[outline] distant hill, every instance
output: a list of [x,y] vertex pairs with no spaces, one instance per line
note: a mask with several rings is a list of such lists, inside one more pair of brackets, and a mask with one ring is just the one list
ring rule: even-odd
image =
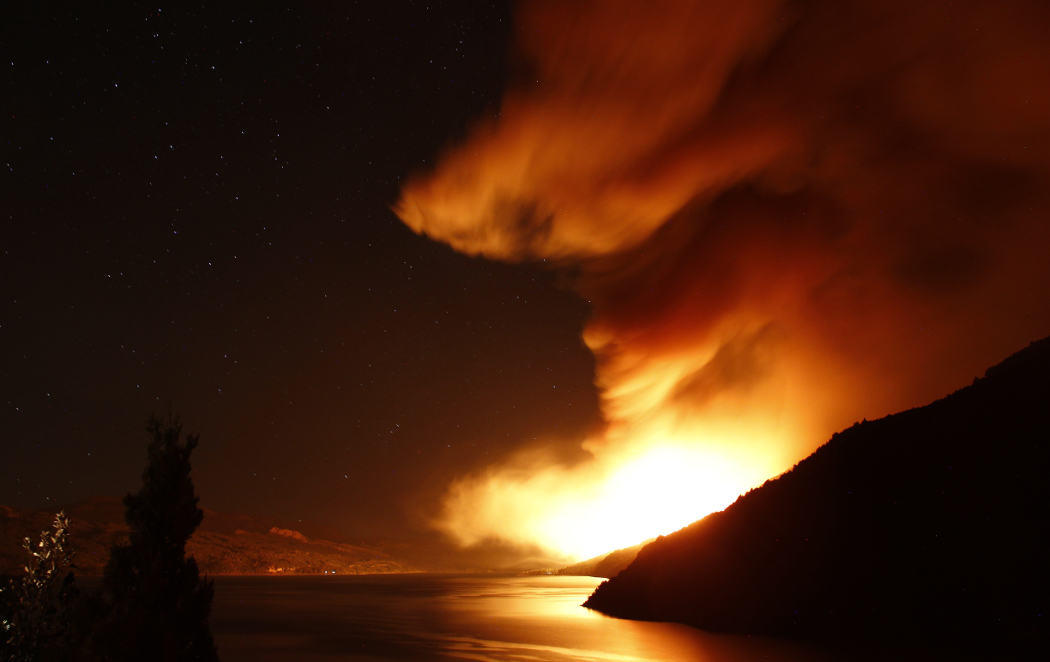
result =
[[1050,339],[1043,339],[988,370],[984,378],[930,405],[854,426],[838,434],[792,470],[739,498],[733,505],[644,547],[630,566],[597,589],[585,605],[607,614],[628,618],[682,622],[710,630],[820,638],[952,638],[965,645],[975,640],[1046,643],[1050,610],[1048,493],[1050,482]]
[[642,543],[631,547],[621,549],[594,557],[560,569],[556,574],[561,575],[586,576],[609,578],[614,577],[631,563],[635,559],[640,549],[647,543]]
[[[318,539],[311,539],[296,530],[278,528],[248,516],[224,514],[205,509],[204,521],[187,545],[187,553],[195,557],[203,572],[213,575],[230,574],[321,574],[326,571],[347,574],[404,572],[406,568],[378,549]],[[111,545],[126,536],[121,499],[100,496],[69,507],[65,510],[71,519],[71,541],[76,554],[74,561],[77,571],[82,574],[100,574],[108,558]],[[49,524],[54,513],[42,511],[24,512],[0,505],[0,574],[12,574],[20,569],[25,557],[20,545],[25,535],[35,539]]]

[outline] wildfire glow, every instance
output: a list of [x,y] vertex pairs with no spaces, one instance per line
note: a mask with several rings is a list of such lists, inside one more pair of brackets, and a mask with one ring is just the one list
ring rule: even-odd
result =
[[[505,537],[518,542],[538,544],[568,559],[579,560],[638,543],[647,539],[674,531],[708,513],[725,507],[756,481],[756,473],[718,458],[678,446],[656,446],[605,475],[580,481],[582,472],[554,470],[516,481],[508,477],[493,477],[478,484],[459,484],[450,512],[456,521],[450,523],[458,532],[475,528],[484,532],[486,515],[504,509],[516,513],[504,522]],[[462,508],[455,500],[470,500],[472,508]],[[466,542],[478,541],[468,537]]]
[[676,530],[712,512],[725,508],[741,494],[789,466],[790,460],[783,452],[761,452],[769,435],[778,435],[783,442],[784,431],[775,425],[737,422],[705,426],[703,436],[676,437],[669,420],[663,420],[647,432],[630,433],[627,438],[591,439],[584,445],[594,453],[589,461],[569,467],[545,461],[545,457],[528,454],[490,469],[482,475],[464,477],[451,487],[439,525],[467,546],[492,537],[523,545],[537,545],[565,559],[578,560],[632,545]]
[[701,515],[724,508],[755,479],[744,469],[725,462],[719,457],[698,452],[679,446],[658,446],[646,450],[644,454],[626,462],[581,500],[554,503],[542,522],[542,539],[557,545],[558,550],[577,558],[587,558],[608,551],[632,545],[649,538],[674,531],[695,520]]
[[572,274],[572,287],[593,306],[583,337],[593,354],[605,428],[581,443],[591,459],[566,467],[535,448],[452,484],[436,524],[466,546],[491,538],[583,558],[669,532],[731,502],[738,494],[789,468],[834,432],[861,418],[878,416],[938,397],[968,381],[983,367],[1050,328],[1050,270],[1046,269],[1050,200],[1050,60],[1044,28],[1050,15],[1046,2],[945,4],[859,0],[849,5],[762,0],[534,2],[520,3],[515,25],[515,59],[524,64],[506,91],[497,120],[481,123],[431,171],[406,182],[395,210],[408,227],[467,254],[508,261],[541,260]]

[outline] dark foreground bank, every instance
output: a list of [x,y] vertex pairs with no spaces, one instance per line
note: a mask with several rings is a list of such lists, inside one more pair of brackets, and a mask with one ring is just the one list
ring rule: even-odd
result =
[[837,435],[791,471],[740,498],[732,506],[645,547],[628,568],[598,588],[585,604],[601,612],[626,618],[681,622],[709,630],[826,639],[955,641],[964,645],[1042,647],[1047,643],[1048,574],[1047,563],[1050,420],[1050,339],[1043,339],[991,369],[974,384],[929,405],[849,428]]

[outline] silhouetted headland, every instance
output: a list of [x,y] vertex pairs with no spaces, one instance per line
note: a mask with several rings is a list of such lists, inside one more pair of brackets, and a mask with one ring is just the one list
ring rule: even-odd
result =
[[559,569],[556,574],[566,576],[587,576],[607,578],[614,577],[629,565],[636,557],[639,551],[647,543],[640,544],[606,553]]
[[1048,449],[1050,445],[1050,338],[1036,342],[994,367],[971,385],[929,405],[853,426],[838,434],[791,470],[742,496],[731,506],[644,547],[630,567],[598,587],[584,605],[604,613],[626,618],[682,622],[709,630],[824,639],[867,638],[1046,643],[1048,611]]

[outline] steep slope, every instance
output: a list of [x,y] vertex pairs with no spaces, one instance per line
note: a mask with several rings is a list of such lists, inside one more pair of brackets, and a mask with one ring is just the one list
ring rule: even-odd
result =
[[587,576],[609,578],[614,577],[631,563],[636,557],[639,551],[647,543],[643,543],[631,547],[620,549],[588,559],[557,570],[557,575]]
[[[248,516],[224,514],[205,509],[204,521],[187,544],[187,553],[195,557],[202,571],[208,574],[244,574],[291,573],[320,574],[327,571],[348,574],[403,572],[405,567],[377,549],[318,539],[310,539],[296,531],[274,527]],[[65,508],[71,520],[71,542],[76,554],[73,562],[80,574],[101,574],[113,543],[126,536],[127,529],[123,519],[123,505],[118,498],[98,497]],[[17,573],[26,557],[20,546],[25,535],[35,539],[50,523],[53,513],[41,511],[24,512],[0,505],[0,574]]]
[[953,637],[1046,642],[1048,626],[1048,475],[1050,452],[1050,339],[1041,340],[987,371],[985,378],[933,404],[854,426],[838,434],[792,470],[739,498],[728,508],[646,546],[628,568],[596,590],[585,606],[620,617],[681,622],[712,630],[827,638],[862,636],[895,637]]

